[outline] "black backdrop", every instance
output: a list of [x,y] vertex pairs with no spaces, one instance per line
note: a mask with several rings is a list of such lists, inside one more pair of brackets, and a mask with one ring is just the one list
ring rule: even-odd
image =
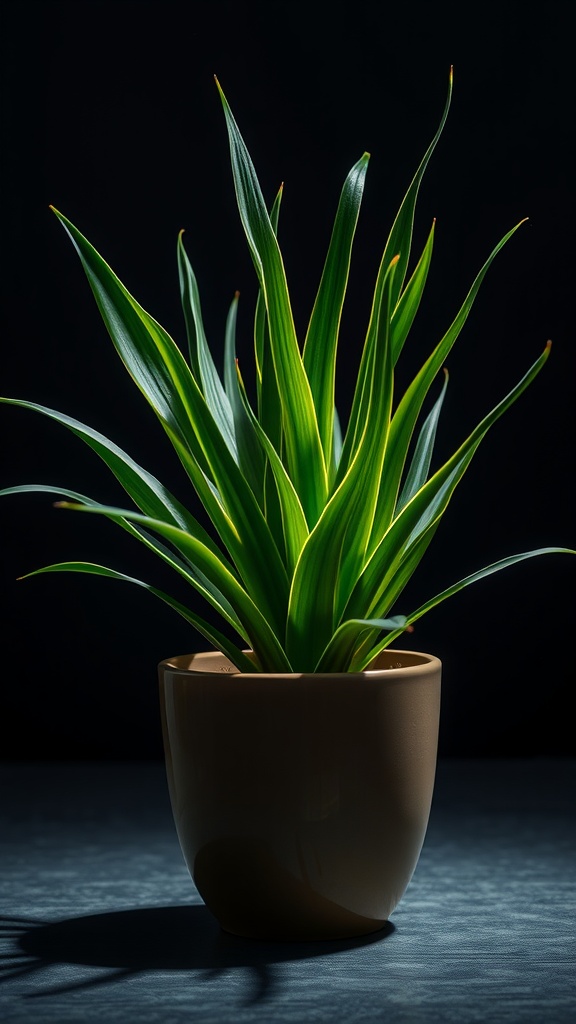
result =
[[[455,90],[450,120],[423,185],[414,241],[422,242],[435,215],[438,237],[428,289],[402,373],[413,371],[450,322],[479,267],[497,240],[522,217],[531,217],[494,264],[448,364],[452,375],[438,441],[439,455],[448,454],[533,362],[550,336],[554,342],[551,359],[539,379],[485,439],[400,610],[407,610],[460,577],[506,554],[552,544],[574,546],[574,64],[570,41],[570,4],[453,6],[354,2],[345,10],[332,5],[270,3],[22,2],[3,6],[3,286],[2,393],[59,408],[103,431],[188,501],[188,490],[160,427],[127,377],[105,333],[75,254],[47,204],[55,204],[89,237],[144,306],[182,340],[175,255],[176,234],[182,226],[200,284],[207,330],[219,352],[228,302],[240,288],[239,355],[248,369],[255,280],[235,206],[224,122],[212,75],[217,72],[249,145],[267,198],[285,181],[281,235],[298,328],[302,329],[311,306],[342,180],[364,149],[372,153],[342,334],[339,402],[345,410],[379,257],[393,215],[443,109],[449,65],[455,64]],[[155,665],[160,658],[205,644],[185,623],[142,591],[109,581],[61,575],[14,582],[17,576],[49,562],[77,558],[100,562],[175,590],[160,566],[112,524],[52,509],[50,497],[2,498],[1,610],[3,658],[0,727],[2,757],[159,757],[160,751]],[[422,620],[406,645],[439,654],[445,665],[441,749],[443,755],[573,754],[573,563],[565,556],[552,556],[525,563],[462,593]],[[122,493],[95,456],[64,429],[29,412],[2,406],[1,486],[28,481],[68,486],[103,500],[122,503]]]

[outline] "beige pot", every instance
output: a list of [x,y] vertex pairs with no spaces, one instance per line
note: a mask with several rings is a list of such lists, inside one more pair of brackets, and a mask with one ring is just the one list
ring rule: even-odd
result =
[[226,931],[247,937],[292,940],[342,938],[368,933],[383,927],[407,887],[420,854],[430,810],[437,753],[441,666],[435,656],[387,649],[366,672],[327,674],[241,674],[220,652],[174,657],[159,665],[162,718],[168,780],[175,822],[183,854],[200,895]]

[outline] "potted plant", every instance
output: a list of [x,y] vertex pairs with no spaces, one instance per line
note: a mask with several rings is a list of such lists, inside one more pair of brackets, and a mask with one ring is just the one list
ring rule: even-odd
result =
[[245,935],[278,938],[343,937],[381,928],[407,886],[422,846],[432,795],[438,728],[440,664],[432,655],[393,649],[390,645],[428,611],[469,584],[524,559],[549,552],[576,553],[565,548],[544,548],[504,558],[457,582],[406,614],[397,614],[397,603],[428,547],[457,486],[487,432],[536,377],[549,356],[550,342],[519,382],[440,466],[432,468],[435,435],[448,382],[445,362],[467,318],[489,266],[520,225],[513,226],[485,260],[455,318],[403,395],[394,397],[394,371],[420,304],[432,255],[434,226],[408,277],[414,215],[419,185],[448,115],[453,75],[440,125],[410,185],[388,237],[377,276],[349,419],[342,431],[334,401],[338,332],[368,161],[366,152],[345,179],[324,267],[305,339],[297,339],[277,233],[282,188],[268,213],[251,160],[221,87],[238,207],[259,283],[254,325],[256,386],[249,398],[236,358],[235,337],[238,296],[234,297],[227,317],[223,380],[218,373],[205,335],[197,283],[180,234],[177,251],[180,288],[188,339],[188,360],[166,331],[135,300],[79,230],[55,210],[77,250],[107,329],[125,366],[158,417],[211,524],[208,530],[161,482],[100,433],[62,413],[19,399],[1,399],[41,413],[66,426],[99,455],[131,498],[133,508],[113,507],[63,488],[19,484],[1,492],[50,491],[61,507],[105,516],[155,553],[205,598],[221,619],[221,629],[164,591],[108,567],[77,561],[49,565],[35,572],[86,572],[142,585],[187,619],[210,643],[211,652],[170,658],[160,665],[161,702],[169,786],[183,852],[202,896],[227,930]]

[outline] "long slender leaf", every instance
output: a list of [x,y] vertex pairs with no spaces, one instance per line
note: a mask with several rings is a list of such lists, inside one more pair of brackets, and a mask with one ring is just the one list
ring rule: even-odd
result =
[[399,629],[392,632],[360,659],[355,662],[353,671],[361,671],[384,649],[392,643],[401,632],[439,604],[466,587],[494,573],[530,558],[548,554],[563,554],[576,555],[576,550],[562,547],[544,547],[504,558],[464,578],[433,597],[407,616],[403,629]]
[[[441,523],[441,515],[423,531],[419,537],[410,547],[409,551],[405,552],[398,565],[394,578],[390,580],[385,593],[379,604],[379,615],[387,615],[394,608],[401,594],[419,566]],[[364,664],[380,637],[380,630],[367,630],[359,642],[350,665]]]
[[[256,375],[258,414],[260,422],[277,451],[281,450],[282,428],[282,411],[270,345],[270,340],[264,292],[259,287],[254,320],[254,350],[256,366]],[[277,236],[280,211],[284,187],[282,183],[275,198],[270,214],[270,222],[275,235]]]
[[265,462],[260,444],[245,409],[239,390],[236,369],[236,354],[235,337],[239,292],[235,296],[230,307],[226,323],[225,342],[224,381],[233,417],[239,465],[244,476],[250,485],[261,509],[264,509],[264,486]]
[[190,623],[217,649],[221,650],[240,671],[254,672],[254,663],[234,644],[222,633],[183,604],[161,590],[138,579],[98,564],[79,561],[61,563],[56,563],[41,568],[27,574],[22,579],[53,572],[63,572],[82,573],[106,577],[125,582],[129,582],[143,588],[161,600],[174,610]]
[[337,409],[335,406],[334,411],[333,444],[333,464],[337,472],[342,455],[343,443],[343,437],[341,423]]
[[441,394],[424,422],[417,442],[412,460],[404,485],[395,510],[396,516],[413,496],[419,491],[426,481],[430,467],[434,446],[439,417],[445,396],[449,378],[448,370],[444,368],[444,374],[445,378]]
[[382,303],[385,283],[389,268],[384,262],[384,255],[380,264],[372,305],[369,324],[353,396],[352,406],[343,442],[335,480],[332,486],[333,491],[339,487],[350,469],[365,434],[365,427],[369,411],[372,392],[372,385]]
[[386,244],[383,260],[385,264],[389,263],[396,254],[400,254],[399,264],[392,295],[392,309],[394,309],[401,293],[410,257],[413,225],[415,209],[419,190],[422,179],[431,156],[440,138],[447,119],[451,101],[453,81],[453,71],[451,67],[446,103],[439,126],[420,164],[405,196],[395,220]]
[[410,281],[403,293],[403,285],[410,258],[414,217],[419,188],[430,158],[439,140],[448,116],[452,96],[453,73],[451,67],[447,98],[440,124],[420,164],[403,200],[386,243],[380,264],[373,301],[372,312],[357,379],[349,422],[344,441],[342,455],[336,480],[336,486],[341,482],[352,461],[362,433],[369,387],[367,383],[373,358],[373,347],[376,341],[374,311],[380,307],[382,290],[387,269],[393,257],[399,254],[399,263],[394,285],[391,304],[394,320],[392,340],[394,365],[400,353],[407,333],[416,313],[425,283],[432,251],[433,228],[424,252]]
[[412,546],[418,543],[422,535],[444,512],[458,483],[464,474],[476,450],[490,428],[515,401],[540,371],[548,358],[550,347],[549,342],[544,351],[520,381],[481,422],[451,457],[404,507],[392,524],[368,561],[351,597],[343,616],[344,619],[380,615],[382,607],[386,606],[387,587],[393,585],[393,578],[404,558],[409,557]]
[[197,566],[202,573],[211,579],[233,608],[242,623],[263,670],[274,664],[284,666],[278,671],[291,671],[291,667],[272,628],[247,592],[237,580],[213,554],[200,541],[174,526],[129,510],[121,509],[112,506],[80,504],[61,502],[58,507],[103,515],[113,520],[125,519],[137,523],[159,535],[185,553],[187,558]]
[[41,414],[63,425],[87,444],[104,462],[141,511],[150,516],[170,522],[198,538],[219,557],[225,561],[229,571],[234,571],[231,565],[224,557],[220,549],[204,528],[158,479],[145,470],[116,445],[103,435],[80,421],[50,408],[22,400],[6,398],[0,398],[0,403],[21,407]]
[[[231,625],[243,638],[247,639],[241,623],[232,607],[214,583],[191,562],[182,560],[171,550],[166,547],[158,540],[152,537],[143,529],[124,519],[113,520],[134,537],[141,542],[175,570],[207,600],[211,603],[221,617]],[[89,497],[73,490],[45,484],[18,485],[0,490],[0,496],[13,495],[28,493],[42,493],[63,497],[70,501],[96,507],[100,504]],[[185,559],[186,554],[180,550]]]
[[310,525],[317,521],[324,506],[328,488],[326,468],[312,394],[298,346],[282,258],[275,234],[266,209],[254,167],[224,94],[217,82],[224,110],[228,131],[233,172],[239,211],[265,300],[268,317],[271,349],[282,409],[287,461],[290,473]]
[[209,408],[232,455],[238,460],[233,414],[230,403],[217,370],[207,341],[203,323],[198,285],[183,243],[183,230],[178,235],[177,255],[181,297],[188,338],[191,367]]
[[447,331],[404,394],[392,419],[385,477],[386,487],[381,489],[370,542],[370,551],[374,550],[390,525],[396,504],[399,487],[415,424],[431,384],[442,367],[453,345],[461,332],[483,280],[495,257],[525,221],[521,221],[505,235],[493,250],[476,277],[456,317]]
[[362,512],[351,521],[341,559],[339,584],[337,593],[336,616],[337,621],[364,566],[373,519],[376,509],[387,448],[392,410],[394,380],[393,375],[390,323],[393,287],[398,261],[394,257],[385,280],[378,318],[377,340],[374,355],[364,436],[359,446],[355,461],[360,477],[358,483]]
[[[254,321],[254,348],[256,368],[257,408],[260,425],[278,453],[282,458],[283,448],[282,408],[270,342],[270,335],[265,300],[262,288],[259,288]],[[269,465],[266,464],[264,478],[264,502],[265,516],[285,563],[287,559],[284,541],[284,530],[281,511],[275,479]],[[270,212],[270,221],[273,231],[277,236],[280,210],[283,194],[283,184],[281,184]]]
[[307,540],[297,565],[291,589],[286,636],[286,651],[291,662],[300,671],[312,671],[333,633],[339,605],[345,602],[364,563],[364,554],[370,528],[370,505],[374,506],[378,489],[379,474],[385,448],[391,398],[391,380],[390,349],[388,340],[390,283],[394,276],[396,261],[392,260],[387,279],[388,285],[383,290],[382,312],[380,318],[383,334],[382,343],[378,346],[379,364],[372,377],[372,398],[365,426],[364,444],[360,445],[351,467],[327,505],[319,521]]
[[333,454],[334,401],[336,356],[341,316],[349,274],[352,246],[360,209],[369,157],[365,152],[348,174],[341,193],[327,256],[304,345],[303,358],[315,405],[326,465],[332,464]]
[[239,392],[243,401],[247,416],[267,458],[276,484],[281,514],[285,548],[287,559],[287,568],[291,579],[300,555],[309,534],[305,516],[296,491],[278,454],[263,430],[249,404],[238,367]]
[[[288,583],[282,561],[256,499],[229,450],[198,386],[180,351],[167,333],[131,296],[95,249],[67,219],[55,211],[69,234],[79,254],[97,302],[114,344],[130,373],[161,420],[225,543],[249,591],[278,631],[283,628],[287,608]],[[205,465],[224,506],[225,516],[206,483],[202,470]],[[271,573],[278,585],[271,589],[267,583]]]
[[374,630],[380,635],[383,631],[394,632],[395,636],[406,628],[407,621],[405,616],[396,616],[385,619],[365,619],[347,620],[337,629],[319,660],[315,672],[338,672],[347,671],[350,665],[360,637],[369,629]]
[[[373,300],[370,321],[360,363],[347,430],[337,463],[336,483],[341,482],[350,465],[362,437],[370,398],[370,375],[374,360],[374,350],[377,342],[378,314],[382,300],[382,294],[387,268],[385,252],[380,265]],[[392,367],[396,365],[408,333],[418,310],[426,281],[431,260],[434,236],[434,222],[429,237],[415,269],[396,306],[392,313],[390,327]]]
[[[348,425],[343,445],[342,456],[338,467],[337,482],[343,478],[354,456],[363,433],[370,395],[370,376],[374,360],[374,350],[377,342],[378,314],[382,300],[382,294],[388,266],[385,262],[387,249],[381,260],[375,288],[369,325],[359,368]],[[429,237],[413,274],[401,295],[396,307],[392,313],[390,330],[392,366],[396,365],[408,332],[416,315],[421,299],[431,260],[434,235],[434,223]]]
[[116,349],[131,377],[144,395],[170,436],[176,435],[192,451],[205,472],[210,473],[210,467],[195,436],[189,405],[196,392],[204,400],[198,385],[176,344],[164,329],[135,300],[91,244],[63,214],[52,208],[68,234],[80,258],[100,312]]
[[393,365],[396,365],[420,305],[431,262],[434,238],[435,222],[434,221],[424,249],[411,277],[408,283],[401,294],[391,319],[391,337],[392,359]]

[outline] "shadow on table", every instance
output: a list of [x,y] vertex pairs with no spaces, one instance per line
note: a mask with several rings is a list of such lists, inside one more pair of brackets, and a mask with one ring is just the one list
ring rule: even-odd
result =
[[252,1003],[268,998],[278,986],[278,978],[273,965],[333,954],[382,941],[395,930],[389,921],[384,928],[369,935],[344,940],[303,942],[262,942],[236,937],[224,932],[204,905],[144,908],[78,917],[51,923],[35,922],[21,918],[3,919],[3,931],[11,930],[19,948],[4,969],[11,972],[5,978],[31,974],[49,966],[68,965],[110,969],[107,973],[34,992],[31,996],[48,996],[110,983],[156,971],[200,971],[209,980],[233,968],[248,968],[254,976],[256,985],[247,1002]]

